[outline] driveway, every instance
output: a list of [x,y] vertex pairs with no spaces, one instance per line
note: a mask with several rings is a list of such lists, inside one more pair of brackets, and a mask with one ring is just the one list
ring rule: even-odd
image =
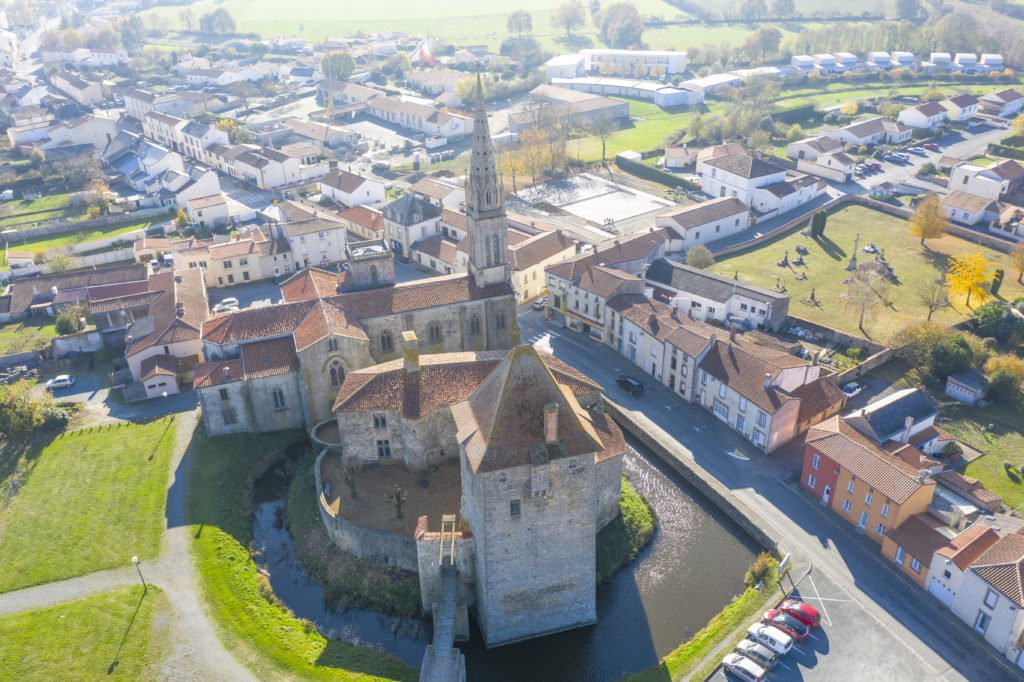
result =
[[211,309],[225,298],[232,297],[238,299],[241,309],[264,306],[280,302],[282,298],[281,287],[272,281],[265,280],[248,284],[242,284],[229,287],[212,288],[208,290]]
[[[53,398],[61,402],[80,402],[94,415],[104,419],[133,420],[195,410],[198,405],[198,394],[194,391],[188,390],[178,394],[128,404],[117,401],[111,398],[106,377],[95,373],[74,373],[76,381],[72,387],[52,391]],[[40,393],[45,392],[44,384],[40,383],[34,389]]]

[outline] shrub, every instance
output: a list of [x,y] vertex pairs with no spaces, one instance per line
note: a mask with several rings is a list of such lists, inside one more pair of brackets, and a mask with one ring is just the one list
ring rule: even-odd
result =
[[941,341],[933,347],[930,355],[931,359],[931,373],[944,381],[949,375],[968,369],[972,365],[973,355],[971,347],[961,334]]
[[697,245],[689,249],[686,253],[686,264],[692,267],[704,270],[714,264],[714,257],[710,250],[705,245]]
[[1008,471],[1013,467],[1012,463],[1008,460],[1003,460],[1003,465],[1005,470]]
[[771,556],[765,552],[761,552],[754,563],[747,572],[745,576],[745,584],[750,587],[754,587],[763,580],[771,569],[773,564]]
[[1005,273],[1002,268],[996,269],[991,282],[990,291],[993,296],[997,294],[1001,286]]
[[78,331],[78,323],[73,314],[65,312],[57,316],[55,323],[55,326],[57,334],[63,336],[63,335],[72,334]]
[[1015,401],[1020,392],[1020,382],[1013,374],[1006,370],[1000,369],[991,375],[985,389],[986,395],[992,400],[999,403],[1011,403]]

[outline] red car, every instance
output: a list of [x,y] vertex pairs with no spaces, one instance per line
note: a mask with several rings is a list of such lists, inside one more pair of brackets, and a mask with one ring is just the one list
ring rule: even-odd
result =
[[820,613],[814,608],[798,600],[790,599],[785,601],[780,605],[779,610],[789,615],[803,623],[813,628],[819,626],[820,622]]
[[924,148],[933,151],[938,152],[940,148],[938,144],[933,142],[931,143],[927,143],[923,145]]
[[762,623],[776,627],[792,637],[796,642],[802,642],[806,640],[810,633],[811,627],[801,622],[795,618],[777,609],[770,609],[763,614]]

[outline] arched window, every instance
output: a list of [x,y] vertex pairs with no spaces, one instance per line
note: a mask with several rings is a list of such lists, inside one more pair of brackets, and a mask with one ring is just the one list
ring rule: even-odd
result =
[[485,205],[489,207],[491,204],[491,193],[489,190],[485,192]]
[[506,327],[506,318],[504,312],[498,312],[496,316],[495,327],[499,330],[504,330]]
[[340,360],[333,360],[329,368],[331,385],[333,387],[338,387],[343,383],[345,375],[344,369]]
[[481,327],[479,317],[473,316],[470,321],[470,334],[475,336],[481,334]]
[[486,263],[488,266],[492,265],[491,254],[491,237],[487,236],[485,239],[485,253]]
[[440,344],[442,341],[442,334],[440,324],[435,322],[430,325],[428,335],[430,344]]
[[371,284],[375,286],[378,284],[378,269],[376,265],[371,265],[370,270],[370,274]]
[[497,265],[503,261],[500,255],[501,240],[497,237],[495,237],[493,243],[493,264]]
[[328,351],[332,352],[338,350],[338,340],[334,338],[328,339],[327,347]]
[[393,347],[392,337],[390,333],[386,331],[381,334],[380,340],[381,352],[386,353],[392,352]]

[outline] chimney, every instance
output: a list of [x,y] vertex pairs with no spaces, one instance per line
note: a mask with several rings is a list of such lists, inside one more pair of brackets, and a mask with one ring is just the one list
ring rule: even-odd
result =
[[812,365],[818,365],[821,351],[820,350],[813,352],[812,359]]
[[860,416],[862,417],[866,417],[867,410],[866,407],[865,407],[860,410]]
[[754,150],[752,153],[753,158],[758,159],[762,158],[761,157],[761,151],[759,150]]
[[904,443],[909,443],[909,439],[911,430],[915,420],[912,416],[906,416],[904,430],[900,441]]
[[717,340],[717,336],[714,332],[710,335],[709,342],[709,346],[714,346]]
[[559,407],[557,403],[549,403],[544,405],[544,435],[546,444],[551,444],[557,442],[558,438],[558,419]]
[[419,372],[419,364],[418,341],[415,332],[411,331],[406,331],[402,333],[404,350],[404,368],[407,375]]
[[730,324],[730,342],[735,342],[736,338],[736,325],[732,324],[731,326]]
[[764,383],[764,388],[767,389],[771,384],[773,376],[770,372],[765,374]]
[[673,301],[671,308],[671,318],[674,320],[678,320],[678,306],[677,302]]
[[687,316],[692,320],[694,316],[692,307],[687,310]]

